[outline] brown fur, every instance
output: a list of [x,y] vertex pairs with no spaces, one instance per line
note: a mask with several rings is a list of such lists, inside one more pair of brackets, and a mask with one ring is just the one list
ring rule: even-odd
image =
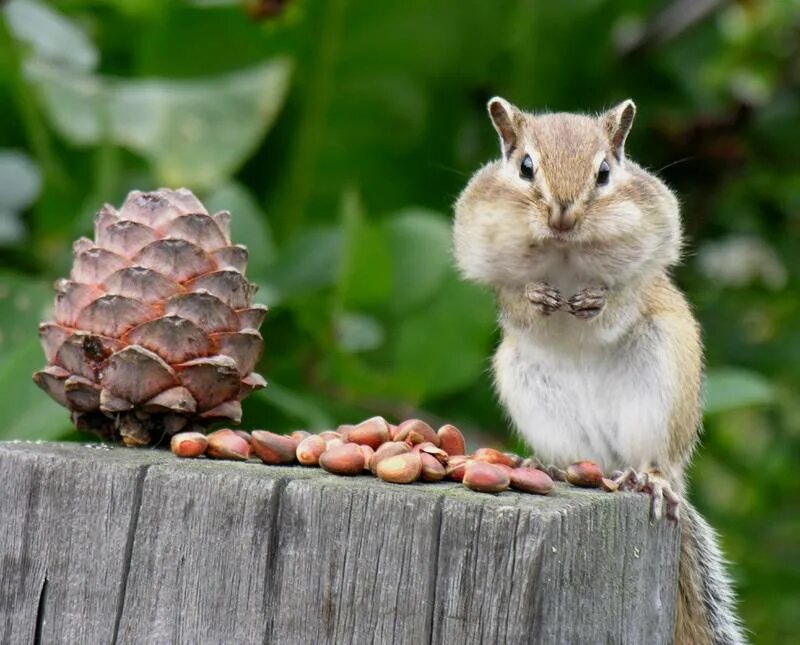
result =
[[684,296],[663,274],[653,281],[646,293],[643,314],[657,320],[665,327],[669,328],[670,351],[676,358],[681,376],[676,404],[670,422],[671,427],[669,449],[669,458],[678,472],[668,474],[674,485],[683,488],[683,471],[691,456],[698,439],[700,426],[702,350],[699,327]]
[[[660,321],[662,325],[669,328],[670,350],[677,359],[681,378],[676,404],[670,420],[669,465],[657,465],[653,474],[663,474],[679,494],[684,495],[686,486],[684,470],[690,459],[698,439],[700,426],[700,402],[702,351],[699,328],[682,293],[664,276],[660,276],[647,292],[643,314]],[[699,559],[703,551],[688,517],[684,514],[680,520],[681,542],[675,636],[675,645],[710,645],[715,641],[707,618],[707,609],[703,600],[703,581],[699,578],[701,569]]]

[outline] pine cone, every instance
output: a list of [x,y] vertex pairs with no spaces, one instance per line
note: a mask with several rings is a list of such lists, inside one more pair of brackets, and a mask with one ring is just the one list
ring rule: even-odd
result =
[[40,325],[40,337],[49,366],[35,373],[32,379],[57,402],[69,409],[75,426],[127,445],[159,444],[180,429],[201,429],[214,420],[241,421],[241,399],[267,383],[254,369],[264,348],[259,329],[268,308],[250,303],[255,287],[243,277],[248,253],[244,246],[231,244],[229,229],[230,214],[224,211],[210,215],[191,191],[162,189],[152,192],[131,191],[120,211],[106,204],[95,218],[95,242],[83,237],[74,242],[74,262],[70,278],[56,281],[55,320]]

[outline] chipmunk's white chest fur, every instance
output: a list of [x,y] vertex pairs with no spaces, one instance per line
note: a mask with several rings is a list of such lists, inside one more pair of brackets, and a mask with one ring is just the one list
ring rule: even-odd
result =
[[[497,386],[500,397],[517,428],[543,462],[564,466],[580,459],[590,459],[602,465],[606,472],[630,466],[641,468],[653,462],[657,463],[666,455],[669,421],[674,398],[675,369],[665,345],[665,337],[656,324],[646,321],[637,322],[636,333],[624,333],[612,341],[608,341],[610,329],[602,324],[602,316],[592,321],[581,321],[560,312],[550,317],[541,328],[533,330],[507,329],[494,361]],[[583,329],[581,334],[569,334],[579,328]]]

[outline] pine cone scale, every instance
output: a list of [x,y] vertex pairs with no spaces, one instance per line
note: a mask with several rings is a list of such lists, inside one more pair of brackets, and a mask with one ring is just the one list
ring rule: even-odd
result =
[[238,393],[241,379],[236,363],[231,357],[221,355],[196,359],[177,365],[176,369],[182,383],[192,394],[197,402],[198,411],[207,411],[219,405],[228,400],[234,399]]
[[110,275],[105,281],[102,286],[108,294],[123,296],[135,299],[148,304],[158,302],[177,294],[185,292],[184,288],[177,282],[151,269],[135,266],[122,269]]
[[106,294],[96,299],[81,312],[76,321],[76,327],[104,336],[116,338],[138,325],[143,323],[158,314],[157,309],[133,298],[123,296]]
[[211,251],[230,245],[230,241],[220,229],[216,222],[206,214],[188,214],[177,218],[170,223],[165,232],[168,237],[187,240],[204,249]]
[[100,284],[111,274],[127,265],[126,259],[120,255],[94,246],[81,252],[76,256],[70,278],[75,282],[85,284]]
[[91,412],[99,409],[100,395],[100,390],[92,381],[79,376],[71,375],[64,383],[65,397],[73,408],[82,412]]
[[202,248],[185,240],[169,238],[164,238],[151,243],[138,252],[132,260],[136,265],[153,270],[164,275],[169,275],[179,282],[207,273],[216,269],[216,264]]
[[144,248],[158,239],[156,232],[147,226],[130,221],[117,221],[108,226],[98,228],[96,235],[98,245],[112,252],[130,259]]
[[190,291],[204,291],[214,296],[233,309],[240,309],[248,306],[252,297],[251,286],[238,271],[231,269],[223,269],[202,275],[190,280],[185,284]]
[[128,342],[144,347],[159,355],[170,364],[181,363],[201,356],[205,356],[214,353],[215,349],[211,337],[202,329],[187,319],[172,315],[169,315],[146,322],[132,329],[126,336]]

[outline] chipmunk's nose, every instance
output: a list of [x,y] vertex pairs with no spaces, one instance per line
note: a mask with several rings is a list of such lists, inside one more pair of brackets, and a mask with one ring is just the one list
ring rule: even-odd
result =
[[576,220],[574,209],[571,208],[571,204],[562,202],[550,205],[548,221],[549,226],[554,230],[560,232],[566,232],[570,230],[575,226]]

